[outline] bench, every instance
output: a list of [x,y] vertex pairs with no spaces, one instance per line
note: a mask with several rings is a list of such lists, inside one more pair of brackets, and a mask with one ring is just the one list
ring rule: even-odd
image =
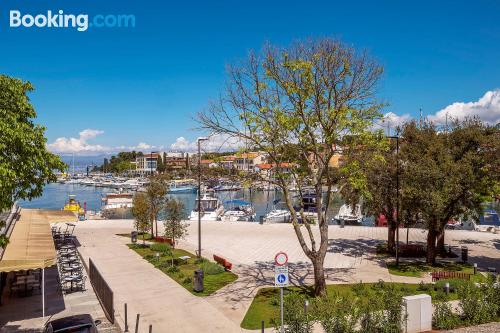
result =
[[174,246],[174,243],[172,239],[159,236],[154,238],[156,242],[162,243],[166,243],[172,246]]
[[437,281],[441,279],[457,279],[470,280],[470,278],[471,274],[469,273],[460,272],[446,271],[433,271],[431,274],[433,282]]
[[225,259],[225,258],[218,256],[214,254],[213,257],[214,261],[216,262],[225,268],[225,270],[230,271],[232,268],[232,263]]

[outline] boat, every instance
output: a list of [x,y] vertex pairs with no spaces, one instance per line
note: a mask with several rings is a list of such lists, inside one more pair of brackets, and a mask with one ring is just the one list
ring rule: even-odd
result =
[[224,213],[221,217],[222,221],[230,222],[243,221],[254,221],[256,216],[255,211],[249,202],[242,200],[237,199],[233,200],[225,201],[224,205],[232,207]]
[[77,200],[75,195],[69,195],[68,201],[65,205],[63,209],[63,210],[68,211],[74,212],[75,214],[80,215],[84,214],[84,209],[82,208]]
[[131,215],[131,210],[133,206],[133,193],[127,192],[110,192],[102,199],[103,203],[103,207],[101,209],[101,214],[104,218],[109,219],[120,219],[129,218]]
[[298,222],[301,223],[302,221],[302,215],[300,212],[301,209],[303,209],[303,214],[308,221],[314,223],[318,221],[317,206],[316,199],[316,192],[312,189],[303,189],[304,194],[301,197],[301,206],[294,207],[296,211]]
[[285,203],[282,202],[278,199],[273,201],[273,209],[266,214],[263,218],[263,222],[268,223],[289,223],[291,220],[291,214],[289,210],[285,208]]
[[182,179],[178,180],[174,180],[168,183],[168,189],[167,193],[171,194],[182,193],[193,193],[197,192],[197,186],[195,180],[191,179]]
[[361,205],[357,204],[353,207],[347,204],[345,204],[340,207],[338,214],[334,216],[333,221],[337,224],[341,225],[342,223],[346,225],[362,225],[363,220],[363,216],[361,210]]
[[[208,221],[218,221],[224,213],[224,207],[219,199],[214,196],[212,192],[206,192],[201,199],[200,203],[201,207],[201,220]],[[198,207],[198,199],[196,199],[194,207],[189,217],[190,221],[197,221],[199,216]]]
[[241,189],[242,188],[239,184],[232,182],[222,182],[212,188],[215,191],[237,191]]

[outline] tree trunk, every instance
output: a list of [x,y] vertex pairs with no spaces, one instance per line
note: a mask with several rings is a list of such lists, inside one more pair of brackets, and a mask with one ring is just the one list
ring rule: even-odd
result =
[[441,254],[444,253],[446,253],[445,244],[445,230],[443,227],[442,230],[438,233],[437,238],[437,247],[436,251]]
[[387,249],[389,253],[394,253],[395,249],[395,237],[396,229],[392,224],[388,224],[388,232]]
[[155,237],[158,238],[158,222],[156,218],[155,221],[155,229],[156,227]]
[[435,264],[436,250],[436,243],[437,233],[433,228],[429,228],[427,238],[427,255],[426,260],[427,264],[433,265]]
[[326,294],[326,283],[324,271],[324,267],[323,259],[319,257],[311,259],[313,266],[313,267],[315,286],[315,296],[327,295]]

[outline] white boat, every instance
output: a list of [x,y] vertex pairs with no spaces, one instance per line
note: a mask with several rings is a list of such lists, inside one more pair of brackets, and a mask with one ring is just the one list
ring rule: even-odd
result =
[[[205,193],[200,202],[201,208],[201,220],[206,221],[218,221],[224,213],[224,207],[219,199],[215,197],[209,193]],[[194,208],[189,217],[190,221],[197,221],[199,216],[198,207],[198,198],[195,203]]]
[[289,223],[291,220],[291,215],[289,210],[283,209],[274,209],[267,213],[264,217],[264,222],[267,223]]
[[229,222],[244,221],[254,221],[256,216],[255,211],[249,202],[241,200],[231,200],[224,203],[226,206],[229,205],[232,207],[224,213],[221,217],[221,221]]
[[345,225],[362,225],[363,217],[361,210],[361,205],[357,204],[353,207],[347,204],[345,204],[340,207],[338,214],[333,218],[333,221],[340,225],[343,221]]
[[178,180],[174,180],[168,183],[168,190],[167,192],[170,194],[181,193],[192,193],[197,192],[197,186],[195,180],[191,179],[182,179]]
[[131,210],[133,206],[133,193],[127,192],[112,192],[107,194],[102,200],[104,205],[101,210],[101,215],[108,219],[125,218],[130,217]]

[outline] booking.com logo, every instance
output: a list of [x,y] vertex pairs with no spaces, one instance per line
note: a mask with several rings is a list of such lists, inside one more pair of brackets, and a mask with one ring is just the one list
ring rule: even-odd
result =
[[135,15],[112,15],[114,14],[104,15],[99,14],[91,17],[87,14],[66,14],[62,9],[55,12],[48,10],[46,14],[38,14],[34,15],[30,14],[23,14],[18,10],[10,10],[10,15],[9,20],[11,28],[17,28],[22,27],[29,28],[33,27],[42,28],[75,28],[77,31],[82,32],[87,31],[90,27],[103,28],[123,28],[135,27]]

